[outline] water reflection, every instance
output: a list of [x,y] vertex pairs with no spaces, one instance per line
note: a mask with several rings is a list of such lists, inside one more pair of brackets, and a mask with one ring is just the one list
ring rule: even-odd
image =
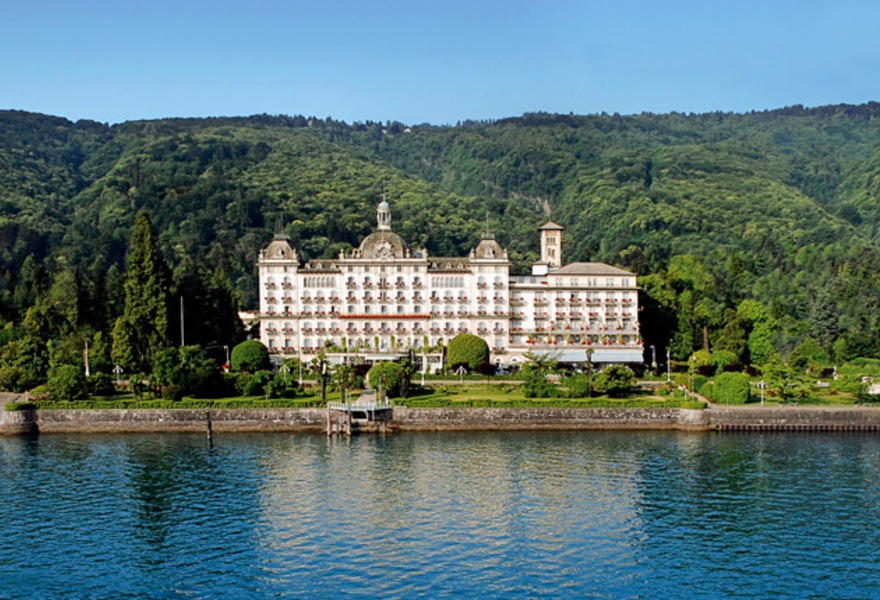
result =
[[0,520],[1,598],[236,597],[357,595],[391,597],[431,596],[494,597],[578,596],[621,597],[873,597],[880,596],[877,545],[880,534],[880,446],[876,437],[856,435],[725,435],[664,432],[509,432],[388,435],[347,440],[308,435],[222,435],[213,451],[196,435],[66,436],[0,439],[0,500],[14,518]]

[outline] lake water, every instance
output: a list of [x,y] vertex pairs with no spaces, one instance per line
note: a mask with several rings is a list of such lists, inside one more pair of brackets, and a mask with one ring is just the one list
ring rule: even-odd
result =
[[201,435],[45,435],[37,439],[0,438],[0,598],[239,598],[351,596],[405,598],[417,597],[782,598],[880,598],[880,436],[848,434],[782,434],[750,435],[666,432],[405,433],[330,440],[320,435],[220,434],[212,451]]

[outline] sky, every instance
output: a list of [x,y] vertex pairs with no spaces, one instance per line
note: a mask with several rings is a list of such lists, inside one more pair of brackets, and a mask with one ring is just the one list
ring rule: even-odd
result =
[[451,124],[468,119],[496,119],[538,111],[574,114],[664,112],[751,111],[794,105],[857,104],[880,99],[880,2],[843,0],[561,1],[548,0],[392,1],[316,0],[312,1],[138,0],[0,0],[0,107],[110,123],[168,117],[235,116],[265,113],[327,117],[353,122],[397,120],[407,124]]

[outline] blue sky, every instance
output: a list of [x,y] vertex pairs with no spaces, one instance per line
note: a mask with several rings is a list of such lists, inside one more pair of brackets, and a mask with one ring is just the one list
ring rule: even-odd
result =
[[395,119],[407,123],[454,123],[459,120],[501,118],[531,111],[590,113],[749,111],[799,104],[860,103],[880,99],[880,2],[832,1],[558,1],[313,1],[90,1],[4,0],[0,16],[0,107],[112,122],[147,118],[257,114],[301,114],[355,121]]

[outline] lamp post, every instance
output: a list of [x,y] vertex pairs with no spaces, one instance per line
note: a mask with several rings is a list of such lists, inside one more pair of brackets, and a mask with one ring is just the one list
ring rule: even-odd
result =
[[766,382],[762,379],[757,385],[761,391],[761,405],[763,408],[764,404],[764,391],[767,386]]
[[113,371],[116,375],[116,383],[117,387],[120,386],[120,376],[123,372],[123,368],[119,365],[116,365]]
[[654,345],[651,345],[650,347],[652,351],[652,368],[655,372],[657,368],[656,353],[656,349]]
[[231,367],[230,360],[229,346],[224,344],[224,348],[226,356],[226,364],[228,368]]
[[671,357],[670,350],[671,349],[667,348],[667,383],[671,383]]

